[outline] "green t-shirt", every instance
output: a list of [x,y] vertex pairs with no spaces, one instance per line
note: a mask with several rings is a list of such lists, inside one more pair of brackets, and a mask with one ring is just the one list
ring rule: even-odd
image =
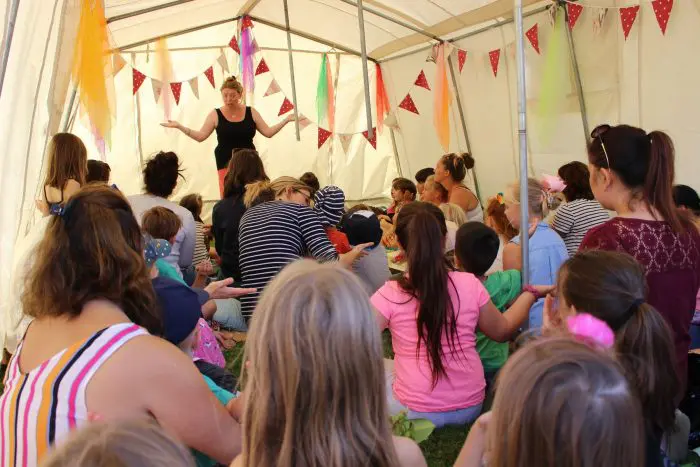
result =
[[185,281],[175,268],[175,267],[161,259],[157,259],[155,263],[159,276],[169,278],[186,285]]
[[[509,304],[517,298],[520,294],[522,289],[520,271],[515,270],[496,272],[488,276],[483,283],[495,306],[499,311],[504,312]],[[509,343],[501,343],[494,341],[485,336],[482,332],[478,331],[476,339],[476,347],[482,362],[485,371],[495,371],[501,368],[505,363],[508,357],[509,349]]]
[[[223,405],[227,405],[234,397],[233,393],[221,388],[212,380],[209,377],[202,375],[205,381],[216,397]],[[192,450],[196,463],[197,467],[212,467],[218,464],[215,461],[199,451]]]

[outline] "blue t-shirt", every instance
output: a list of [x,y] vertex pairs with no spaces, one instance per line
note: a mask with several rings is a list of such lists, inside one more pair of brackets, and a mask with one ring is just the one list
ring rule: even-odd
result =
[[[235,398],[234,394],[220,387],[212,380],[208,376],[202,375],[209,388],[220,402],[225,406],[233,399]],[[194,450],[192,450],[196,463],[197,467],[214,467],[218,463],[201,452]]]

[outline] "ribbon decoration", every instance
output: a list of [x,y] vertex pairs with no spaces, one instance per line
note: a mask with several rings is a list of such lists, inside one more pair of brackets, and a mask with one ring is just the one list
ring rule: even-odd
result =
[[376,109],[377,127],[380,133],[383,131],[385,117],[390,111],[390,105],[388,96],[385,88],[381,66],[377,62],[376,67]]
[[240,36],[240,42],[239,46],[240,50],[240,62],[242,81],[243,87],[246,93],[252,94],[255,86],[253,65],[255,50],[253,44],[252,29],[253,25],[250,17],[244,16],[238,25],[241,29]]
[[542,133],[538,136],[545,141],[550,141],[557,121],[557,115],[564,102],[565,96],[564,87],[568,81],[568,68],[560,66],[567,61],[567,51],[565,46],[566,34],[563,15],[557,15],[554,27],[550,36],[548,45],[545,51],[538,112],[542,117],[543,123],[540,128]]
[[445,44],[439,44],[436,62],[436,72],[434,98],[434,124],[441,146],[445,152],[449,152],[450,138],[449,115],[449,105],[450,101],[448,80],[447,77],[447,58],[445,52]]
[[323,54],[322,57],[317,85],[316,102],[317,117],[319,124],[325,120],[329,127],[330,132],[333,133],[334,129],[334,125],[335,103],[332,76],[330,65],[327,54]]
[[[161,94],[162,87],[168,87],[173,80],[173,69],[172,62],[165,38],[159,38],[156,43],[156,53],[155,55],[157,64],[160,71],[160,75],[164,82],[159,83],[157,91],[156,90],[155,80],[151,80],[154,82],[154,91],[157,95],[156,102]],[[164,117],[166,121],[171,120],[172,110],[172,105],[171,94],[165,91],[163,98]]]

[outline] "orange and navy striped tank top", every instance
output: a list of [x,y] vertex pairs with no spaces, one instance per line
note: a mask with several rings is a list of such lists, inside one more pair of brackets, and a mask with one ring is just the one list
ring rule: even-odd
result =
[[73,430],[88,422],[88,410],[85,397],[86,389],[93,375],[111,355],[132,338],[147,334],[146,330],[132,323],[121,323],[106,328],[67,348],[27,373],[22,373],[19,368],[19,359],[22,349],[22,342],[9,363],[6,371],[3,394],[0,398],[0,467],[15,466],[27,467],[37,465],[52,446],[63,439]]

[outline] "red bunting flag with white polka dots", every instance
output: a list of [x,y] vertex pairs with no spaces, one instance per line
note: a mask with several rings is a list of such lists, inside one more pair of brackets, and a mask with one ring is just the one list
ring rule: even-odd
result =
[[652,4],[656,17],[657,21],[662,32],[665,35],[666,30],[673,5],[673,0],[653,0]]
[[415,104],[409,92],[401,102],[398,107],[408,111],[409,111],[418,115],[419,115],[419,113]]
[[458,64],[459,72],[461,73],[467,58],[467,52],[466,50],[458,49]]
[[238,38],[234,35],[229,43],[229,45],[236,53],[240,54],[240,51],[237,39]]
[[319,126],[318,129],[318,148],[320,149],[329,138],[332,134],[330,131],[324,129]]
[[373,128],[373,133],[372,138],[369,138],[369,132],[364,130],[363,134],[364,136],[367,140],[373,147],[375,150],[377,147],[377,135],[376,128]]
[[259,63],[257,67],[255,72],[255,76],[257,76],[267,72],[269,72],[269,68],[264,59],[263,57]]
[[627,40],[629,34],[635,21],[640,8],[637,4],[636,6],[626,7],[620,8],[620,18],[625,40]]
[[215,87],[215,85],[213,67],[209,67],[204,73],[206,77],[212,86],[213,87]]
[[174,98],[177,106],[179,104],[181,93],[182,83],[170,83],[170,87]]
[[539,54],[540,54],[538,27],[537,23],[526,32],[526,36],[531,44],[534,50]]
[[251,28],[253,28],[253,23],[250,17],[248,16],[244,16],[242,20],[242,29]]
[[281,116],[289,112],[294,109],[292,102],[290,102],[288,98],[285,97],[278,114],[278,116]]
[[136,93],[139,89],[143,83],[145,79],[145,75],[137,70],[138,69],[133,68],[132,70],[133,94],[137,94]]
[[495,77],[497,77],[498,70],[500,59],[501,52],[500,48],[489,52],[489,56],[490,62],[494,76]]
[[420,87],[422,87],[428,90],[431,90],[425,74],[423,70],[422,69],[416,80],[414,84]]
[[573,29],[583,10],[583,6],[577,4],[571,3],[567,3],[568,22],[570,30],[574,30]]

